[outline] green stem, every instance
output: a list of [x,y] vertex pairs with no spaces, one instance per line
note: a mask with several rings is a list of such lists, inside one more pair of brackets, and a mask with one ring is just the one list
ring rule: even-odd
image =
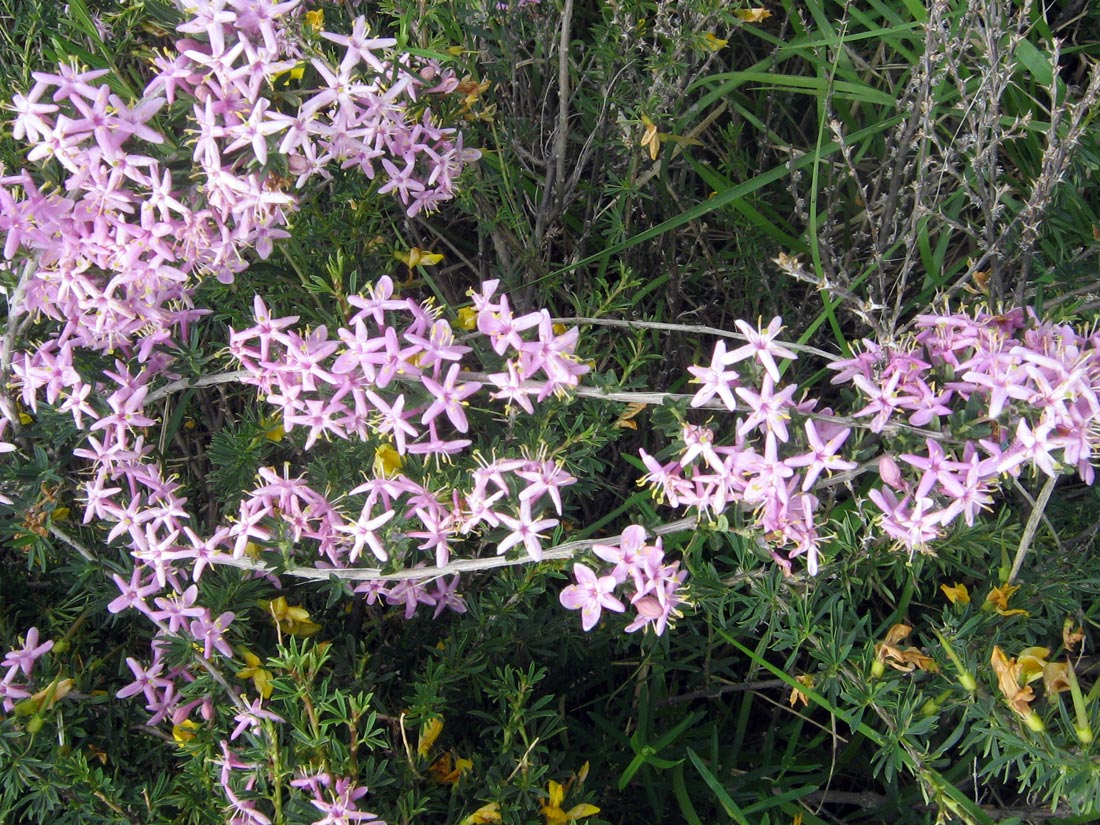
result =
[[275,822],[280,824],[284,822],[282,807],[283,781],[281,763],[281,755],[277,732],[272,721],[265,721],[264,726],[272,751],[272,768],[274,788],[272,798],[275,816]]
[[974,693],[977,689],[977,683],[974,677],[965,666],[960,658],[940,631],[934,628],[933,632],[958,672],[960,685],[970,693]]

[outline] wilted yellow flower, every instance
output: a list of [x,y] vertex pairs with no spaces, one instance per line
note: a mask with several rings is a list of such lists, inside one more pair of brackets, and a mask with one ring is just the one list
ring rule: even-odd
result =
[[[48,686],[36,692],[28,699],[22,701],[19,705],[32,708],[31,712],[41,712],[50,710],[59,701],[65,698],[71,691],[74,684],[72,678],[55,678]],[[28,715],[24,713],[19,715]]]
[[771,12],[766,9],[761,7],[741,10],[736,10],[732,13],[744,22],[749,23],[760,23],[772,16]]
[[943,583],[940,587],[946,598],[953,604],[969,604],[971,600],[968,590],[965,584],[961,583],[957,583],[950,586]]
[[499,810],[500,806],[498,802],[492,802],[483,806],[462,820],[460,825],[491,825],[502,822]]
[[[791,694],[788,701],[793,709],[799,702],[804,706],[808,706],[809,702],[809,698],[808,694],[797,688],[792,688]],[[812,689],[814,685],[814,679],[812,674],[802,674],[795,677],[796,681],[807,688]]]
[[912,627],[900,623],[892,626],[887,633],[884,641],[875,646],[876,667],[873,667],[873,673],[877,676],[884,672],[884,664],[902,672],[911,672],[915,669],[938,673],[939,667],[933,658],[923,653],[919,648],[911,647],[902,650],[899,645],[912,632]]
[[490,87],[492,81],[486,80],[480,81],[474,80],[471,76],[467,75],[460,82],[455,92],[463,96],[463,104],[464,108],[468,109],[481,98],[481,97]]
[[460,757],[455,758],[449,750],[435,759],[429,768],[429,772],[434,780],[441,784],[456,784],[466,772],[472,769],[473,761]]
[[655,161],[658,157],[660,144],[657,126],[643,113],[640,118],[645,129],[640,143],[643,148],[647,149],[651,159]]
[[1043,730],[1044,726],[1042,721],[1030,706],[1036,697],[1030,685],[1021,684],[1022,670],[1016,658],[1009,659],[999,646],[994,646],[991,658],[991,664],[998,681],[998,686],[1008,706],[1021,717],[1030,729],[1037,732]]
[[1049,697],[1072,688],[1069,676],[1069,662],[1049,662],[1044,665],[1043,674],[1044,687]]
[[648,406],[644,403],[636,402],[628,404],[625,410],[619,416],[613,424],[614,428],[637,430],[637,424],[632,420]]
[[298,638],[304,638],[315,635],[322,627],[312,621],[308,612],[302,607],[289,605],[284,595],[272,600],[260,600],[259,604],[274,621],[281,631]]
[[1073,651],[1077,645],[1084,639],[1084,631],[1082,625],[1076,624],[1072,618],[1067,617],[1064,622],[1062,632],[1063,643],[1067,651]]
[[985,600],[986,604],[993,606],[997,613],[1004,616],[1021,615],[1027,616],[1030,615],[1028,611],[1021,609],[1009,609],[1008,604],[1009,600],[1014,593],[1019,589],[1019,585],[1012,585],[1007,584],[993,588],[987,596]]

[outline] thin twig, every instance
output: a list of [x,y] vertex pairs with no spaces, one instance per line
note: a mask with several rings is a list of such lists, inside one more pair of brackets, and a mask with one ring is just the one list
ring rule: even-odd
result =
[[[558,317],[551,319],[555,323],[613,327],[632,329],[651,329],[671,332],[712,335],[744,341],[748,341],[748,337],[740,333],[704,325],[677,324],[631,320],[620,320],[577,316],[575,317]],[[840,356],[811,346],[784,341],[782,346],[797,351],[816,355],[831,362],[837,360]]]
[[565,0],[563,6],[559,44],[558,77],[558,121],[554,144],[554,188],[559,207],[563,206],[566,154],[569,125],[570,69],[569,65],[573,0]]
[[1051,476],[1046,481],[1038,496],[1027,523],[1016,554],[1007,582],[1011,583],[1017,576],[1021,568],[1028,549],[1033,539],[1057,480],[1059,476]]
[[781,688],[790,688],[783,679],[773,679],[739,682],[725,685],[715,688],[706,688],[679,695],[668,697],[658,702],[658,706],[690,702],[699,699],[711,700],[732,692],[753,692],[770,689]]
[[[302,579],[324,581],[334,578],[345,581],[390,581],[429,580],[448,575],[473,572],[533,563],[530,557],[507,558],[503,557],[455,560],[443,566],[406,569],[389,573],[376,568],[328,568],[298,567],[281,570],[257,560],[246,557],[237,558],[229,555],[213,555],[209,562],[265,574],[285,575]],[[567,542],[542,552],[542,561],[552,561],[572,558],[598,544],[616,543],[622,537],[605,537]],[[687,517],[647,530],[651,535],[665,535],[691,529],[696,525],[698,520],[694,517]]]
[[245,383],[245,379],[252,377],[252,373],[246,370],[239,370],[230,372],[207,375],[200,378],[186,378],[177,380],[149,393],[145,400],[146,405],[152,404],[173,393],[185,390],[235,382]]
[[[31,320],[33,314],[23,312],[24,295],[32,277],[37,271],[38,261],[36,257],[26,261],[17,286],[7,300],[7,325],[0,347],[0,411],[11,423],[14,435],[18,433],[20,426],[18,412],[8,393],[8,386],[16,338]],[[22,320],[16,320],[22,312]]]
[[85,561],[93,563],[98,561],[95,555],[86,547],[76,539],[66,533],[55,525],[51,524],[48,531],[55,537],[76,551]]

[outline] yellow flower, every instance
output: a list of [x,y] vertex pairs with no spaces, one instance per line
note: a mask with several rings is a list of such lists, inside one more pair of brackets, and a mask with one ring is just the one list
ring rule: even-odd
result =
[[454,785],[461,779],[462,775],[472,769],[473,765],[472,761],[461,757],[455,758],[449,750],[435,759],[429,768],[429,773],[437,783]]
[[312,621],[308,612],[302,607],[289,605],[285,597],[281,596],[273,600],[260,600],[259,604],[272,619],[281,631],[298,638],[304,638],[315,635],[322,627]]
[[264,438],[274,443],[279,443],[285,438],[285,431],[281,417],[269,419],[265,419],[260,423],[264,430]]
[[502,821],[499,810],[500,806],[498,802],[492,802],[483,806],[462,820],[460,825],[493,825]]
[[461,328],[467,330],[471,330],[476,329],[478,312],[472,307],[463,307],[458,310],[458,321]]
[[951,586],[944,584],[939,587],[947,598],[952,604],[961,604],[965,605],[970,603],[970,596],[966,585],[962,583],[957,583]]
[[711,32],[706,32],[704,38],[706,47],[711,51],[716,52],[722,49],[728,44],[728,40],[719,38]]
[[195,738],[196,734],[196,730],[200,727],[198,723],[189,719],[187,719],[182,722],[173,726],[172,731],[172,736],[175,742],[181,746]]
[[1047,659],[1051,653],[1050,649],[1043,647],[1030,647],[1023,650],[1017,658],[1018,672],[1024,684],[1030,683],[1042,677]]
[[305,62],[300,62],[291,68],[282,71],[275,74],[272,79],[277,85],[289,85],[290,80],[299,81],[304,76],[305,66]]
[[1038,732],[1044,729],[1043,723],[1031,706],[1036,697],[1032,688],[1028,684],[1021,685],[1021,668],[1016,658],[1008,659],[999,646],[994,646],[991,658],[991,664],[998,681],[998,685],[1007,705],[1020,716],[1031,730]]
[[912,632],[912,627],[904,624],[896,624],[888,630],[885,640],[875,646],[875,662],[872,669],[873,675],[880,676],[883,672],[886,664],[901,672],[911,672],[915,669],[938,673],[939,667],[935,660],[916,647],[900,648],[900,644]]
[[421,732],[417,750],[418,754],[422,756],[427,754],[431,749],[443,729],[444,721],[441,717],[432,717],[426,724]]
[[1018,615],[1029,616],[1029,612],[1022,609],[1009,609],[1008,604],[1009,600],[1014,593],[1019,589],[1019,585],[1012,585],[1007,584],[993,588],[987,596],[985,600],[986,605],[990,605],[995,609],[998,614],[1006,616]]
[[[804,707],[809,705],[809,695],[797,688],[792,688],[791,694],[788,701],[793,709],[800,701]],[[812,689],[814,685],[814,679],[812,674],[803,674],[795,677],[796,681],[806,688]]]
[[561,806],[564,799],[564,790],[561,784],[555,781],[551,780],[548,787],[549,798],[541,807],[541,811],[545,818],[547,825],[567,825],[567,823],[600,813],[599,807],[586,803],[582,803],[575,806],[568,811],[564,811]]
[[771,12],[761,7],[741,10],[736,10],[732,13],[744,22],[749,23],[760,23],[772,16]]
[[65,698],[71,691],[74,685],[73,680],[69,678],[62,679],[55,677],[54,681],[28,698],[21,701],[15,707],[16,716],[25,716],[50,710],[59,701]]
[[383,444],[376,450],[373,465],[373,471],[376,476],[391,477],[401,470],[404,463],[403,457],[391,446]]
[[315,31],[320,31],[324,25],[324,13],[323,9],[318,9],[316,10],[305,12],[305,18],[308,25]]
[[405,264],[410,270],[418,266],[432,266],[442,262],[444,255],[423,250],[415,246],[407,252],[394,252],[394,257],[399,261]]
[[236,677],[242,679],[251,679],[256,689],[264,699],[270,698],[273,689],[271,672],[262,667],[262,662],[257,656],[241,646],[238,650],[247,665],[236,673]]

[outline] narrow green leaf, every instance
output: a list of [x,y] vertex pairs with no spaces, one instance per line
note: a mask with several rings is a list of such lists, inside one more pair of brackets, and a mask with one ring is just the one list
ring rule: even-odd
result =
[[714,775],[706,766],[698,755],[689,747],[686,753],[699,774],[710,788],[728,815],[741,825],[749,825],[749,821],[739,807]]
[[685,820],[689,825],[704,825],[694,807],[684,779],[684,773],[682,763],[675,768],[672,775],[673,790]]

